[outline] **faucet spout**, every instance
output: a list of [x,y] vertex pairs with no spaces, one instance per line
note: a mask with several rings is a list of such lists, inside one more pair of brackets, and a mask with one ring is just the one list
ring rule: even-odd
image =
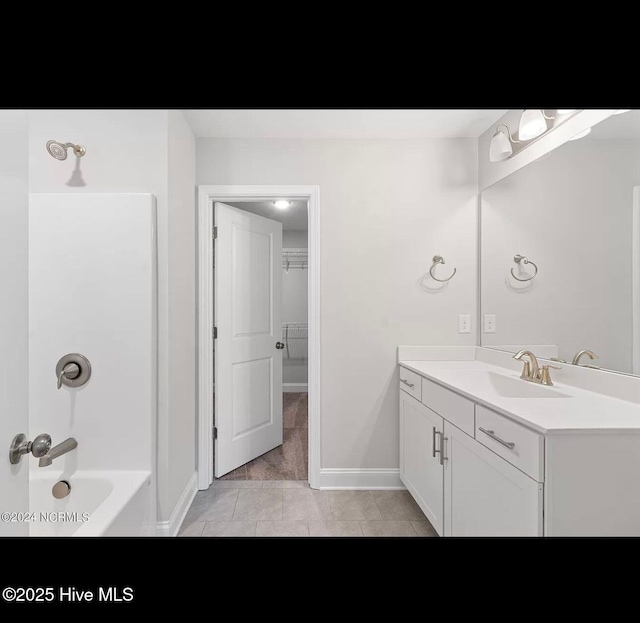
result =
[[[580,360],[584,355],[588,356],[590,360],[599,359],[597,355],[588,349],[584,349],[577,352],[572,361],[572,365],[580,365]],[[594,366],[588,366],[588,365],[584,367],[596,367]]]
[[[513,356],[513,359],[520,360],[524,357],[528,357],[530,362],[526,361],[521,378],[528,380],[538,380],[540,376],[538,361],[535,355],[530,350],[522,350]],[[531,366],[531,370],[529,372],[529,362]]]
[[39,460],[39,467],[45,467],[51,465],[54,460],[78,447],[78,443],[75,438],[71,437],[53,447],[43,456]]

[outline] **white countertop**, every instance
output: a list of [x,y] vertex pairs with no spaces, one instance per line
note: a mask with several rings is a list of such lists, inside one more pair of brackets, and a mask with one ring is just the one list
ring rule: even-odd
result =
[[540,388],[539,395],[545,390],[554,391],[563,395],[554,398],[538,397],[533,398],[509,397],[501,396],[491,380],[489,372],[512,378],[524,384],[529,382],[519,379],[518,372],[476,360],[456,361],[399,361],[400,365],[532,429],[543,434],[583,431],[601,432],[625,430],[640,432],[640,404],[630,402],[555,382],[554,387],[534,386]]

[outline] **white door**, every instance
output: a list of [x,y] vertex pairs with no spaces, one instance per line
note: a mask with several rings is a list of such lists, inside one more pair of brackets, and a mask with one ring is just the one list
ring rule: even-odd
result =
[[444,446],[445,468],[445,536],[542,536],[542,522],[543,486],[532,479],[468,435],[449,423],[445,422]]
[[217,430],[215,445],[215,476],[219,477],[259,456],[283,443],[282,398],[282,327],[281,312],[282,290],[282,224],[220,203],[215,203],[215,224],[217,228],[214,275],[215,281],[214,307],[217,336],[214,342],[215,354],[215,419]]
[[400,472],[401,479],[438,533],[442,536],[443,526],[444,483],[443,468],[440,459],[440,451],[444,419],[400,389],[400,455],[401,459]]
[[[17,434],[30,435],[28,416],[28,147],[27,112],[19,110],[2,110],[0,114],[0,136],[4,144],[12,144],[12,150],[3,150],[0,154],[0,260],[0,291],[2,295],[0,306],[0,411],[0,505],[3,512],[26,512],[29,508],[29,463],[34,460],[30,454],[23,456],[20,463],[12,465],[8,459],[10,443]],[[0,526],[0,536],[28,536],[28,523],[1,521]]]

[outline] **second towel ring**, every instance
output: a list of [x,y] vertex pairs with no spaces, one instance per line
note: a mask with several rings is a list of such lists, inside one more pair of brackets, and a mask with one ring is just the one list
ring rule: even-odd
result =
[[445,264],[443,257],[437,255],[433,257],[433,264],[429,271],[430,275],[435,281],[440,282],[447,282],[451,280],[455,275],[458,269],[454,268],[453,272],[448,278],[442,279],[437,278],[433,273],[435,267],[439,264]]
[[516,276],[512,267],[511,273],[514,278],[518,281],[523,282],[527,282],[532,280],[536,277],[538,270],[537,265],[526,257],[519,254],[514,256],[514,262],[519,265],[521,262],[526,265],[527,264],[531,264],[534,268],[535,272],[530,276],[528,278],[522,279]]

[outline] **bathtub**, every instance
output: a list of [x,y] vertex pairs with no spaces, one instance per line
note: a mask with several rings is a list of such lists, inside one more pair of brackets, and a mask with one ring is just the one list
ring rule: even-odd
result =
[[[144,471],[78,471],[69,477],[59,470],[38,470],[30,473],[29,489],[29,536],[149,536],[155,534],[155,498],[153,491],[151,473]],[[70,494],[62,499],[53,498],[52,486],[61,479],[67,480],[71,486]]]

